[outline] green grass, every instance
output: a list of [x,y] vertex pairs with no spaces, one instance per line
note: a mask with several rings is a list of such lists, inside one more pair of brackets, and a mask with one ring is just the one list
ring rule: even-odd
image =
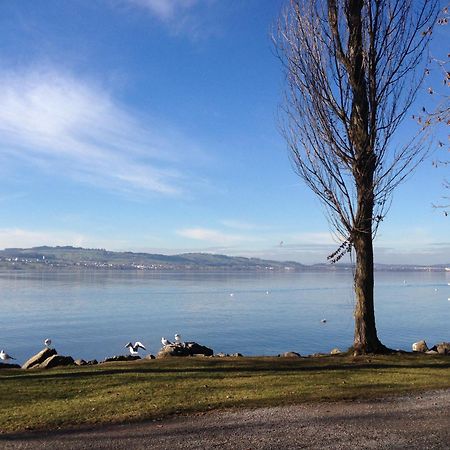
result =
[[49,370],[30,370],[4,369],[0,371],[0,433],[9,433],[33,429],[55,429],[61,427],[135,421],[160,418],[175,413],[199,412],[214,409],[284,405],[306,402],[345,400],[393,395],[418,390],[450,388],[450,358],[442,356],[400,355],[366,357],[336,356],[330,357],[293,359],[281,358],[183,358],[117,363]]

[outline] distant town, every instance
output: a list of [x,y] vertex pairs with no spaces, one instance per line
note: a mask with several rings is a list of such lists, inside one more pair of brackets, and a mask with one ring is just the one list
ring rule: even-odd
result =
[[[0,269],[21,270],[61,270],[65,269],[80,270],[129,270],[152,271],[209,271],[288,272],[325,271],[347,271],[352,269],[352,264],[323,264],[305,265],[297,262],[289,261],[284,262],[254,258],[238,257],[204,253],[188,253],[176,255],[169,255],[127,252],[115,252],[102,249],[88,249],[70,246],[42,246],[25,249],[21,248],[11,248],[0,251]],[[449,270],[450,264],[445,264],[428,266],[418,265],[397,265],[375,264],[375,271],[433,271],[440,272]]]

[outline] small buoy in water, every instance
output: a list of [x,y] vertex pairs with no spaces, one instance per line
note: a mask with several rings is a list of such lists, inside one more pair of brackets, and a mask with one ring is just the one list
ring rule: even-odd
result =
[[266,295],[269,295],[269,291],[266,291]]
[[326,319],[322,319],[321,322],[321,323],[325,323],[328,321]]
[[435,288],[435,292],[439,291],[438,290],[438,288]]
[[234,293],[230,293],[230,297],[233,297],[234,295]]

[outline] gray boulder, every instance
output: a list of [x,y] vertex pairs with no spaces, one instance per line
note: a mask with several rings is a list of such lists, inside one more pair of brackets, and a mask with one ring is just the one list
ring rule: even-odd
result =
[[97,365],[98,363],[99,362],[95,359],[87,361],[87,365]]
[[49,369],[51,368],[65,366],[74,365],[74,361],[72,357],[59,355],[56,354],[51,356],[37,366],[36,367],[36,368],[43,369]]
[[163,346],[157,354],[156,357],[158,359],[170,357],[177,357],[190,356],[188,350],[186,349],[182,346],[178,344],[168,344],[170,345]]
[[425,341],[426,340],[421,340],[412,344],[412,348],[413,352],[419,352],[424,353],[428,351],[429,349]]
[[212,349],[194,342],[185,342],[187,343],[175,344],[170,344],[165,346],[160,350],[156,356],[156,358],[176,357],[195,356],[213,356],[214,353]]
[[209,356],[213,356],[214,352],[213,350],[207,347],[194,342],[189,342],[184,345],[192,356],[198,355]]
[[450,342],[443,342],[441,343],[436,345],[436,349],[437,353],[446,355],[450,355]]
[[74,361],[74,364],[78,366],[82,366],[87,365],[87,362],[83,359],[78,359]]
[[42,363],[50,357],[57,354],[57,352],[55,349],[45,348],[44,349],[40,351],[40,352],[33,356],[22,365],[22,369],[29,369],[38,365]]
[[151,360],[155,359],[155,356],[151,354],[148,354],[143,358],[147,360]]
[[296,352],[290,351],[291,352],[286,352],[278,355],[279,357],[290,358],[300,358],[301,356],[300,354]]
[[331,350],[330,354],[333,355],[337,355],[342,353],[340,349],[339,348],[335,348]]

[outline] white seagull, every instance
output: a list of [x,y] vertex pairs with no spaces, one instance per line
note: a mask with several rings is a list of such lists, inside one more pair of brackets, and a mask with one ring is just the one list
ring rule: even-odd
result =
[[1,350],[0,353],[0,359],[3,361],[7,361],[12,359],[16,359],[15,358],[6,353],[4,350]]
[[140,342],[138,340],[134,345],[130,342],[124,347],[127,348],[128,348],[131,355],[134,356],[138,356],[138,352],[140,348],[146,350],[145,346]]
[[161,340],[161,342],[164,347],[172,344],[171,342],[164,337],[162,337]]
[[174,337],[175,337],[175,344],[182,344],[182,342],[181,335],[177,333],[176,333]]
[[44,343],[47,348],[50,348],[51,343],[52,343],[51,339],[48,338],[44,340]]

